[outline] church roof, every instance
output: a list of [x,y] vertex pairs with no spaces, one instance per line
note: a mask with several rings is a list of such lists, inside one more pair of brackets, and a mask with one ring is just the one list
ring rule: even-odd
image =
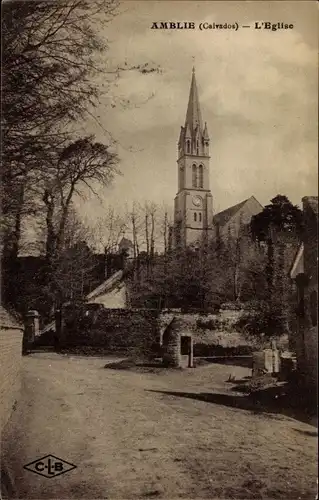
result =
[[189,126],[190,131],[193,132],[198,125],[202,131],[202,120],[199,102],[198,95],[196,79],[195,74],[195,69],[193,68],[192,78],[191,83],[189,98],[187,110],[185,124],[185,128],[187,132],[187,126]]
[[233,206],[228,208],[223,211],[216,214],[213,218],[214,224],[221,226],[225,225],[246,203],[249,200],[247,199]]
[[213,217],[213,221],[215,225],[217,225],[221,227],[225,225],[250,199],[259,205],[262,211],[263,207],[254,196],[251,196],[251,197],[235,205],[228,208],[223,211],[218,213]]

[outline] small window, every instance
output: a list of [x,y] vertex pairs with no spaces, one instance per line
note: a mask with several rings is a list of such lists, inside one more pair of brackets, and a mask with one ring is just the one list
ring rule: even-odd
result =
[[190,153],[190,141],[188,140],[187,139],[186,146],[187,153]]
[[199,220],[201,223],[202,219],[202,215],[203,214],[199,213]]
[[194,216],[194,220],[196,223],[197,219],[197,214],[195,211]]
[[197,155],[199,155],[199,143],[197,139],[196,147]]

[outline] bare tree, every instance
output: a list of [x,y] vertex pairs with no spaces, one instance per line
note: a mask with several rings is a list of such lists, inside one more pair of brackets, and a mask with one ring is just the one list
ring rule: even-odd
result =
[[94,192],[94,186],[96,182],[106,186],[111,182],[116,171],[115,167],[117,160],[116,154],[110,151],[108,147],[100,143],[94,142],[94,137],[90,136],[83,139],[76,140],[64,148],[57,157],[52,166],[52,170],[45,181],[43,200],[46,208],[47,240],[46,253],[48,261],[56,254],[58,254],[63,246],[66,226],[69,211],[74,195],[83,196],[83,189],[88,188]]
[[106,210],[104,215],[96,219],[93,223],[91,221],[91,239],[99,249],[103,249],[105,254],[115,253],[117,251],[120,238],[124,235],[127,228],[127,223],[125,217],[116,211],[115,207],[109,206]]
[[69,139],[72,123],[84,117],[98,103],[99,91],[97,80],[93,78],[101,67],[99,56],[107,47],[106,42],[99,36],[101,23],[112,19],[116,11],[116,0],[59,0],[55,2],[47,1],[7,1],[2,7],[2,18],[1,23],[3,35],[2,67],[3,71],[2,86],[2,172],[1,187],[2,209],[2,228],[4,235],[3,264],[8,273],[8,289],[5,295],[9,302],[14,296],[14,272],[16,268],[21,236],[23,218],[41,213],[41,203],[43,194],[47,200],[47,213],[51,211],[52,199],[48,193],[39,192],[39,181],[47,175],[46,168],[50,165],[52,152],[60,148],[62,143]]
[[158,206],[153,202],[147,201],[142,208],[143,213],[144,211],[144,216],[145,228],[144,226],[145,234],[146,251],[147,267],[147,271],[148,275],[151,270],[154,259],[156,238],[158,231],[158,222],[157,218],[158,212]]

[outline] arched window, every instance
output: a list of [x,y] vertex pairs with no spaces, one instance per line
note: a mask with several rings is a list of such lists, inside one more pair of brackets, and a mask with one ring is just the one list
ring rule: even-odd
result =
[[198,213],[194,212],[194,220],[196,223],[197,219],[197,214]]
[[195,164],[193,164],[192,167],[192,185],[193,187],[197,187],[197,168]]
[[196,154],[199,155],[199,143],[197,139],[196,148]]
[[198,168],[198,179],[199,177],[198,187],[203,188],[203,165],[200,165]]
[[186,145],[186,149],[187,153],[190,153],[190,142],[191,141],[187,140]]
[[202,215],[203,214],[199,213],[199,222],[203,221],[202,220]]

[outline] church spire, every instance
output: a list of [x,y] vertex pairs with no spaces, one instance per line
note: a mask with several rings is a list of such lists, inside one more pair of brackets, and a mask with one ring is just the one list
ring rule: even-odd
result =
[[187,112],[186,114],[185,127],[186,130],[188,125],[192,135],[197,127],[202,131],[202,120],[199,102],[198,95],[196,80],[195,72],[195,68],[193,66],[192,73],[192,77],[189,98]]
[[174,230],[173,237],[175,249],[179,249],[180,244],[187,246],[193,244],[199,244],[211,234],[212,224],[212,195],[210,190],[209,173],[210,158],[209,153],[209,135],[207,125],[202,120],[195,74],[195,67],[192,71],[190,90],[185,122],[181,128],[178,143],[177,159],[178,171],[178,191],[175,199],[174,218]]
[[193,67],[192,72],[192,76],[189,97],[186,115],[185,124],[181,129],[178,144],[178,156],[181,157],[184,155],[199,156],[205,156],[209,157],[209,139],[207,125],[203,126],[203,124],[200,107],[195,73],[195,68]]

